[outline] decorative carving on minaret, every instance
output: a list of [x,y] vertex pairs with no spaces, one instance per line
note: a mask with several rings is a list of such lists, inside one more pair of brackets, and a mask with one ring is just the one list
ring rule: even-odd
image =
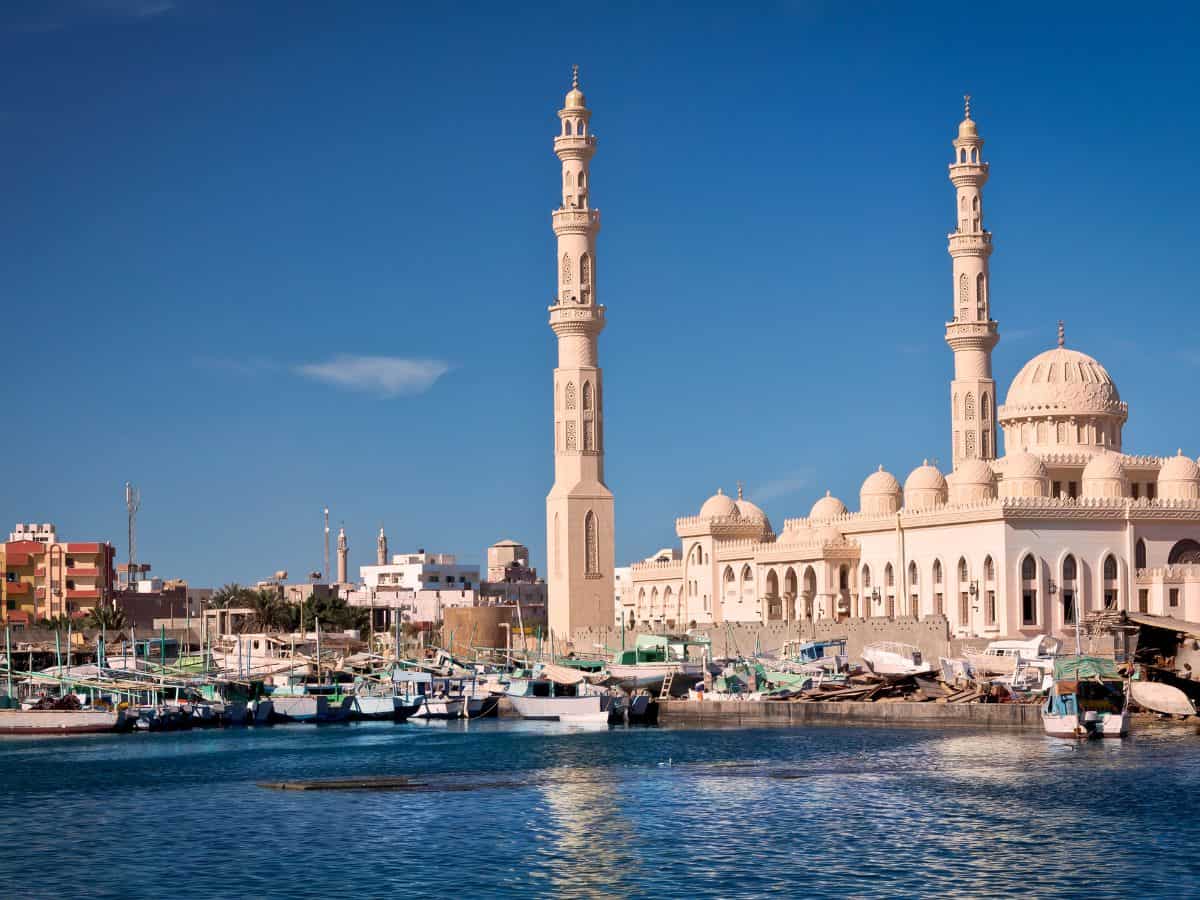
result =
[[[955,467],[965,459],[993,460],[998,456],[994,410],[995,388],[991,367],[991,353],[999,338],[997,324],[991,315],[989,259],[992,251],[992,235],[984,228],[983,187],[989,177],[989,164],[982,159],[983,142],[971,113],[971,96],[964,94],[964,117],[953,142],[954,156],[949,168],[949,177],[956,190],[956,228],[948,236],[948,250],[953,262],[954,296],[951,321],[946,324],[946,340],[954,354],[955,372],[951,386],[952,408],[952,450]],[[969,402],[960,408],[957,398],[964,395]],[[976,397],[980,415],[975,415]]]

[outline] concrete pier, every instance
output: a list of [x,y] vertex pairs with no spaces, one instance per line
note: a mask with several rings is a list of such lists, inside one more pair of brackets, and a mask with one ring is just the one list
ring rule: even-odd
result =
[[661,702],[660,719],[664,724],[745,725],[802,725],[810,723],[909,725],[932,727],[965,727],[1041,730],[1040,705],[1009,704],[886,702],[849,702],[703,701],[672,700]]

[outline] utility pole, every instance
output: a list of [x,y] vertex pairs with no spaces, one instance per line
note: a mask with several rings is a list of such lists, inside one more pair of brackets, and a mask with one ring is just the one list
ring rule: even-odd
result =
[[323,510],[324,518],[324,547],[323,570],[323,583],[329,584],[330,552],[329,508],[325,506]]
[[125,501],[127,512],[128,561],[126,575],[127,589],[132,588],[133,574],[136,561],[136,516],[141,504],[139,489],[130,482],[125,482]]

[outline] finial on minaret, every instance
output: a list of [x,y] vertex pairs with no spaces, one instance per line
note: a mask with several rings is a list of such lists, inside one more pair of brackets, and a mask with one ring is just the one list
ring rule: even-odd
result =
[[1065,345],[1065,329],[1063,321],[1059,319],[1057,329],[1057,346],[1062,349]]
[[743,500],[743,482],[739,480],[737,483],[737,496],[738,500]]
[[971,108],[970,104],[971,98],[971,94],[964,94],[964,119],[971,119]]
[[572,89],[579,89],[579,83],[578,76],[579,68],[578,64],[572,64]]

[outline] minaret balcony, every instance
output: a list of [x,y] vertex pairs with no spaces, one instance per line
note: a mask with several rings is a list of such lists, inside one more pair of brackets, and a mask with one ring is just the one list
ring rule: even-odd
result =
[[946,341],[952,350],[991,350],[998,341],[998,323],[992,319],[984,321],[954,321],[946,323]]
[[596,147],[596,137],[590,134],[581,136],[577,135],[559,135],[554,138],[554,152],[560,159],[567,158],[589,158],[594,154]]
[[553,229],[556,235],[573,234],[586,234],[598,232],[600,227],[600,211],[596,209],[567,209],[561,208],[554,211],[552,215]]
[[603,329],[606,321],[605,316],[606,308],[602,305],[589,305],[570,303],[560,303],[548,308],[551,328],[558,334],[579,333],[595,333]]
[[968,233],[952,232],[947,235],[949,243],[948,252],[953,256],[989,255],[992,250],[992,236],[990,232],[980,231],[981,232]]
[[974,185],[980,186],[986,182],[989,174],[989,163],[951,163],[948,167],[950,179],[955,186]]

